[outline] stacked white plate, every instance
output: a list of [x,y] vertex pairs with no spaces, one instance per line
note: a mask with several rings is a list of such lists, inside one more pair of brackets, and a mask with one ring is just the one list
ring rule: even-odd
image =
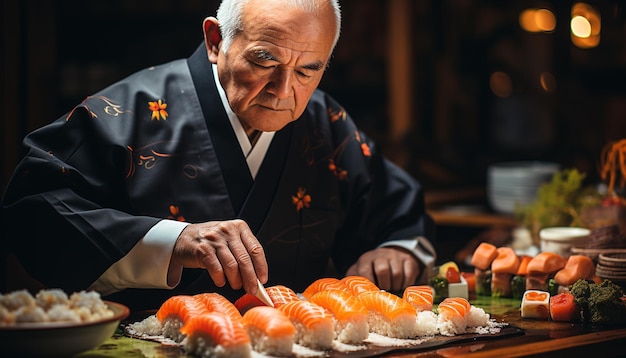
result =
[[521,161],[519,162],[506,162],[493,164],[488,167],[487,180],[487,197],[490,205],[494,211],[509,214],[513,214],[517,205],[524,206],[536,201],[537,191],[542,184],[550,181],[554,173],[561,169],[558,164],[549,162],[531,161]]

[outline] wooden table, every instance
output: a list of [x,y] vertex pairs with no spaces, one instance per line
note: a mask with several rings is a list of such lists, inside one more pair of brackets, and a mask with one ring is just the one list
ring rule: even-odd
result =
[[[522,319],[519,312],[520,301],[511,299],[492,299],[488,297],[478,297],[471,300],[473,305],[484,308],[496,321],[509,323],[512,327],[521,329],[521,333],[503,337],[472,340],[442,345],[436,347],[421,349],[386,351],[384,357],[495,357],[499,358],[529,356],[544,357],[592,357],[594,354],[599,357],[612,357],[623,356],[626,352],[626,324],[618,327],[592,327],[585,325],[526,319]],[[92,350],[80,354],[75,358],[132,357],[173,358],[189,357],[179,347],[167,346],[154,342],[125,337],[121,330],[100,346]],[[329,354],[328,357],[363,357],[367,355],[357,353],[341,354]]]

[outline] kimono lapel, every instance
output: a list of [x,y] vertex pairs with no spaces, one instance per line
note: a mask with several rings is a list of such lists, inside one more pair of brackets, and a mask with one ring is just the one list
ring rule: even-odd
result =
[[253,180],[235,134],[224,109],[214,82],[211,64],[208,60],[205,46],[201,45],[188,60],[189,67],[205,119],[216,153],[226,188],[227,188],[234,212],[239,212],[253,184]]
[[251,190],[244,204],[239,216],[247,222],[253,233],[258,233],[267,215],[275,197],[277,188],[282,176],[283,170],[289,149],[294,125],[291,123],[280,131],[276,132],[257,175]]

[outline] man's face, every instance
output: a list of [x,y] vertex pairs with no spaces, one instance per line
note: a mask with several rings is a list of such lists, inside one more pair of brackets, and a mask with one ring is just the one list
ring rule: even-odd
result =
[[331,8],[323,10],[321,16],[313,16],[296,9],[288,8],[281,1],[267,0],[252,0],[245,8],[243,14],[244,30],[235,37],[225,54],[220,48],[217,61],[219,78],[225,90],[231,107],[238,116],[245,130],[276,131],[298,118],[303,112],[312,94],[320,82],[329,58],[335,33],[335,19]]

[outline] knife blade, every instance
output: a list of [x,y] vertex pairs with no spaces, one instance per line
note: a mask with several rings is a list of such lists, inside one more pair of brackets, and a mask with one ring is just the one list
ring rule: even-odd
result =
[[261,282],[257,279],[257,283],[258,289],[256,295],[256,297],[260,299],[262,302],[271,307],[275,307],[267,292]]

